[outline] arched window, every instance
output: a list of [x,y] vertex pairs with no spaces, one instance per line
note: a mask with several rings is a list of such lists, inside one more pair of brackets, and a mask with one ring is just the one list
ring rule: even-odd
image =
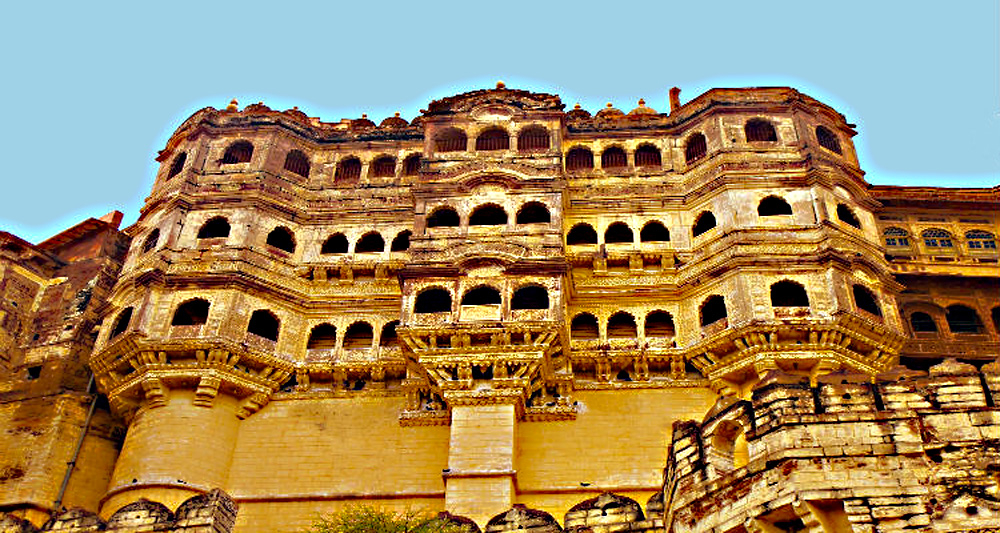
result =
[[550,138],[548,130],[541,126],[530,126],[521,130],[518,135],[518,149],[520,152],[543,151],[548,150],[550,146]]
[[521,206],[516,215],[516,224],[529,224],[550,223],[551,220],[550,213],[546,205],[540,202],[527,202]]
[[341,160],[338,164],[335,174],[335,183],[341,183],[346,184],[355,183],[360,179],[362,168],[362,164],[359,158],[353,156]]
[[509,135],[506,130],[499,128],[489,128],[479,134],[476,140],[476,151],[483,151],[505,150],[509,149]]
[[712,295],[704,301],[700,309],[700,324],[704,327],[723,319],[727,318],[727,311],[724,299],[721,295]]
[[343,254],[348,252],[349,243],[347,237],[341,233],[337,233],[332,235],[326,239],[321,248],[321,254]]
[[[465,293],[461,301],[461,305],[465,306],[488,305],[497,305],[501,304],[501,296],[498,290],[489,286],[479,286]],[[450,311],[450,302],[449,309]]]
[[463,130],[456,128],[448,128],[438,133],[435,139],[435,152],[446,152],[465,151],[467,148],[467,136]]
[[365,234],[358,240],[355,246],[355,253],[376,253],[383,252],[385,247],[385,242],[381,235],[377,232],[372,231]]
[[133,313],[133,307],[127,307],[119,313],[111,333],[109,339],[113,339],[127,330]]
[[182,152],[173,159],[168,173],[167,180],[179,174],[183,169],[186,162],[186,152]]
[[176,326],[185,326],[206,324],[210,306],[207,300],[200,298],[196,298],[187,301],[178,306],[173,316],[171,325]]
[[881,308],[876,297],[872,291],[861,285],[855,284],[852,289],[856,307],[873,315],[880,317],[882,316]]
[[646,338],[675,337],[675,327],[671,314],[660,310],[651,312],[646,316],[644,329]]
[[782,198],[778,196],[768,196],[761,200],[757,209],[759,216],[766,216],[789,215],[793,214],[791,206]]
[[698,216],[692,228],[692,233],[693,237],[697,237],[716,227],[716,220],[713,214],[709,211],[703,211]]
[[149,252],[156,248],[160,236],[160,232],[158,228],[157,228],[150,232],[144,241],[142,246],[142,250],[144,253]]
[[950,305],[946,311],[946,318],[949,328],[952,333],[967,334],[981,334],[985,331],[982,322],[976,311],[969,307],[961,305]]
[[634,243],[634,236],[633,232],[629,226],[623,222],[615,222],[608,226],[604,238],[605,243]]
[[644,225],[640,232],[640,242],[666,242],[670,241],[670,234],[668,229],[663,224],[658,221],[650,221]]
[[396,159],[391,156],[380,156],[372,164],[372,170],[371,170],[373,177],[395,177]]
[[933,228],[924,230],[921,234],[921,237],[926,247],[931,248],[953,248],[953,241],[950,233],[942,229]]
[[199,230],[197,237],[198,239],[217,238],[225,238],[229,236],[230,230],[230,225],[225,217],[213,217],[206,222]]
[[883,232],[886,246],[895,247],[909,247],[910,245],[908,232],[902,228],[894,227],[888,227]]
[[300,150],[292,150],[287,153],[284,163],[283,169],[303,177],[308,177],[310,172],[310,162],[308,157]]
[[221,164],[233,164],[249,162],[252,156],[254,148],[252,144],[248,141],[240,140],[229,145],[224,154]]
[[637,328],[635,320],[631,314],[622,311],[614,314],[608,319],[607,328],[607,334],[608,338],[637,338]]
[[271,312],[263,309],[254,311],[251,315],[247,328],[247,332],[272,341],[277,341],[280,327],[280,320]]
[[593,154],[589,149],[582,147],[574,147],[567,152],[566,159],[566,167],[567,171],[576,171],[589,170],[593,168],[594,162]]
[[549,299],[547,290],[543,287],[536,285],[529,285],[517,289],[514,293],[511,302],[511,310],[530,309],[549,309]]
[[403,168],[403,174],[406,176],[414,176],[419,175],[421,163],[421,158],[420,154],[411,154],[404,159]]
[[707,152],[707,145],[705,136],[700,133],[696,133],[688,137],[685,148],[685,157],[687,163],[691,163],[705,156]]
[[371,325],[366,322],[356,322],[350,325],[347,330],[344,337],[343,346],[346,349],[368,349],[372,348],[374,337],[373,329]]
[[395,252],[399,252],[408,250],[410,243],[411,231],[407,230],[403,230],[394,238],[391,244],[390,251]]
[[995,234],[982,230],[970,230],[965,233],[965,237],[967,241],[968,248],[972,250],[996,250],[997,248]]
[[392,321],[385,324],[381,330],[380,341],[380,347],[393,347],[398,346],[398,338],[396,330],[399,324],[399,321]]
[[782,280],[771,285],[770,291],[771,299],[771,305],[774,307],[809,307],[809,302],[807,292],[801,284],[787,280]]
[[450,293],[446,290],[441,288],[431,288],[423,291],[417,296],[414,308],[414,313],[434,313],[451,312],[452,308]]
[[268,245],[292,254],[296,247],[294,236],[291,231],[284,227],[277,227],[269,233],[266,242]]
[[914,332],[937,332],[937,326],[934,320],[929,314],[922,312],[914,312],[910,317],[910,321],[911,327]]
[[823,126],[817,126],[815,130],[816,136],[819,143],[822,147],[838,154],[842,154],[841,146],[837,137],[831,130]]
[[498,225],[506,225],[509,217],[502,207],[495,204],[485,204],[475,208],[469,217],[469,226]]
[[588,313],[580,313],[574,317],[571,323],[571,339],[576,340],[597,339],[599,336],[599,328],[597,319],[592,315]]
[[854,213],[847,205],[840,203],[837,207],[836,211],[838,219],[847,224],[858,229],[861,229],[861,223]]
[[650,169],[662,167],[661,151],[656,147],[648,144],[643,144],[635,151],[635,166],[639,168]]
[[595,230],[590,224],[584,223],[579,223],[572,227],[567,236],[567,245],[574,245],[597,244],[597,234]]
[[460,223],[459,215],[453,208],[446,206],[435,209],[427,218],[427,227],[458,227]]
[[777,138],[775,128],[769,121],[761,119],[755,118],[747,121],[745,125],[745,131],[747,142],[776,142]]
[[332,349],[336,347],[336,339],[337,331],[335,326],[327,323],[323,323],[312,328],[308,341],[307,349]]
[[610,147],[605,149],[601,156],[601,163],[602,169],[610,170],[611,169],[622,169],[627,168],[627,155],[623,149],[619,147]]

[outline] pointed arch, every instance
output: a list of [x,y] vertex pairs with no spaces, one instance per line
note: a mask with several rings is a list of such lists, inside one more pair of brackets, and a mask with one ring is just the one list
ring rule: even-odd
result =
[[771,195],[762,199],[759,204],[757,210],[759,216],[793,215],[792,207],[782,197],[775,195]]
[[748,142],[775,142],[778,140],[775,128],[771,122],[767,120],[759,118],[752,118],[746,122],[744,127],[746,138]]
[[280,250],[290,253],[294,253],[296,245],[294,235],[287,227],[279,226],[272,230],[269,234],[266,240],[266,244],[274,247]]
[[693,226],[692,227],[692,236],[697,237],[716,227],[716,219],[713,213],[709,211],[702,211],[697,217]]
[[176,326],[200,325],[206,323],[209,314],[210,304],[206,299],[200,298],[194,298],[184,302],[178,306],[173,315],[171,325]]
[[442,206],[435,208],[427,217],[426,222],[427,228],[440,227],[458,227],[460,224],[460,219],[456,210],[449,206]]
[[702,304],[699,311],[700,323],[702,327],[707,326],[728,317],[728,313],[725,303],[724,297],[719,295],[711,295]]
[[336,347],[337,335],[337,330],[334,325],[327,323],[323,323],[313,327],[311,331],[307,344],[307,349],[333,349]]
[[576,340],[590,340],[599,338],[599,327],[597,318],[593,315],[584,311],[574,316],[571,322],[571,339]]
[[362,321],[358,321],[351,324],[348,328],[344,336],[343,349],[369,349],[373,347],[374,337],[373,328],[368,322]]
[[511,300],[511,310],[532,309],[548,309],[550,305],[548,291],[543,287],[539,285],[527,285],[517,289],[514,293]]
[[464,306],[479,305],[497,305],[501,304],[502,300],[500,292],[496,289],[487,285],[481,285],[466,292],[463,296],[460,304]]
[[230,225],[227,219],[221,216],[211,218],[205,222],[199,230],[197,237],[198,239],[219,238],[227,238],[230,233]]
[[255,147],[248,141],[240,140],[232,143],[228,146],[224,153],[221,164],[224,165],[250,162]]
[[670,234],[668,229],[663,224],[658,221],[653,220],[646,223],[642,228],[640,232],[640,242],[670,242]]
[[506,225],[508,221],[508,215],[502,207],[493,203],[487,203],[476,207],[469,216],[469,226],[491,226]]
[[288,152],[284,162],[283,169],[303,177],[309,177],[310,169],[310,162],[308,156],[302,151],[296,149]]
[[516,224],[533,224],[550,223],[551,219],[550,213],[547,207],[544,203],[536,201],[531,201],[523,204],[516,213]]
[[620,222],[615,222],[608,226],[605,233],[604,242],[609,244],[618,243],[634,243],[634,234],[631,228],[626,223],[618,221]]
[[578,223],[572,227],[567,236],[567,245],[578,245],[597,244],[597,234],[595,229],[590,224],[584,223]]
[[266,309],[254,310],[251,316],[247,328],[247,332],[272,341],[277,341],[280,328],[280,321],[274,313]]
[[355,245],[355,253],[379,253],[384,251],[385,247],[385,241],[379,233],[375,231],[370,231],[362,236]]
[[701,133],[695,133],[688,137],[685,146],[685,158],[687,163],[692,163],[704,157],[707,152],[707,145],[705,136]]
[[452,311],[452,303],[451,294],[445,289],[438,287],[432,287],[422,291],[417,295],[414,306],[414,313],[420,314],[427,313],[440,313]]
[[322,245],[320,253],[324,255],[333,254],[345,254],[348,252],[349,242],[346,236],[342,233],[338,232],[327,238]]

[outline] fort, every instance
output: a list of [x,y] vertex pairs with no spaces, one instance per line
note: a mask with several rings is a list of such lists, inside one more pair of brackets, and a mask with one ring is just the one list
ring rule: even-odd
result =
[[279,112],[261,103],[201,109],[178,127],[156,159],[162,164],[136,224],[121,229],[122,213],[88,219],[37,245],[0,231],[0,531],[300,532],[321,515],[361,501],[390,509],[427,509],[476,531],[712,532],[997,531],[1000,518],[1000,269],[996,244],[1000,189],[870,185],[851,143],[856,128],[834,109],[790,87],[713,89],[682,104],[679,89],[669,90],[666,113],[640,102],[633,110],[568,108],[557,96],[498,85],[433,101],[415,118],[320,120],[295,108]]

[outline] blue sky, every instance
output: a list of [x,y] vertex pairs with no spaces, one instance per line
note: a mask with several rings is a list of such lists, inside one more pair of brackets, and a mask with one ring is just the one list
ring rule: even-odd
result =
[[859,127],[855,140],[868,181],[879,184],[987,187],[1000,184],[1000,13],[997,0],[967,0],[952,4],[910,1],[764,2],[729,1],[701,2],[400,2],[201,2],[18,2],[5,6],[0,28],[4,78],[0,91],[5,107],[0,145],[5,174],[0,199],[0,227],[36,243],[84,218],[117,209],[125,213],[125,225],[134,221],[151,186],[157,164],[153,159],[172,131],[191,113],[209,104],[221,109],[234,96],[243,104],[260,101],[280,110],[294,106],[329,121],[367,115],[377,121],[397,111],[410,120],[430,99],[493,85],[500,78],[510,87],[558,93],[569,107],[577,101],[593,112],[609,101],[628,111],[641,96],[657,110],[667,110],[667,91],[676,84],[684,102],[713,87],[790,85],[834,107]]

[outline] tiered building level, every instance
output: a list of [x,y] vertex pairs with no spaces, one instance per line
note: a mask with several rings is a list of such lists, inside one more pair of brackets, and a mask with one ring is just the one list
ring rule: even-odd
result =
[[[673,89],[668,114],[640,104],[628,114],[609,106],[593,115],[577,106],[567,112],[559,97],[498,86],[436,100],[412,122],[396,117],[325,123],[296,109],[277,111],[260,104],[201,109],[179,127],[160,154],[161,168],[137,223],[125,231],[133,240],[108,303],[89,365],[110,408],[129,428],[99,505],[103,518],[144,497],[174,509],[191,498],[220,487],[238,503],[237,532],[295,530],[322,513],[358,499],[391,507],[426,507],[494,525],[533,510],[576,521],[586,510],[648,503],[642,528],[661,528],[663,516],[685,516],[688,530],[708,530],[689,500],[673,511],[663,480],[671,438],[676,452],[690,432],[673,422],[716,416],[751,401],[765,376],[792,376],[818,391],[830,372],[874,378],[901,362],[919,371],[955,356],[980,368],[1000,353],[996,189],[941,189],[871,186],[864,181],[851,140],[856,131],[837,111],[791,88],[715,89],[681,105]],[[748,464],[752,429],[729,432],[735,464]],[[668,468],[668,482],[684,477]]]

